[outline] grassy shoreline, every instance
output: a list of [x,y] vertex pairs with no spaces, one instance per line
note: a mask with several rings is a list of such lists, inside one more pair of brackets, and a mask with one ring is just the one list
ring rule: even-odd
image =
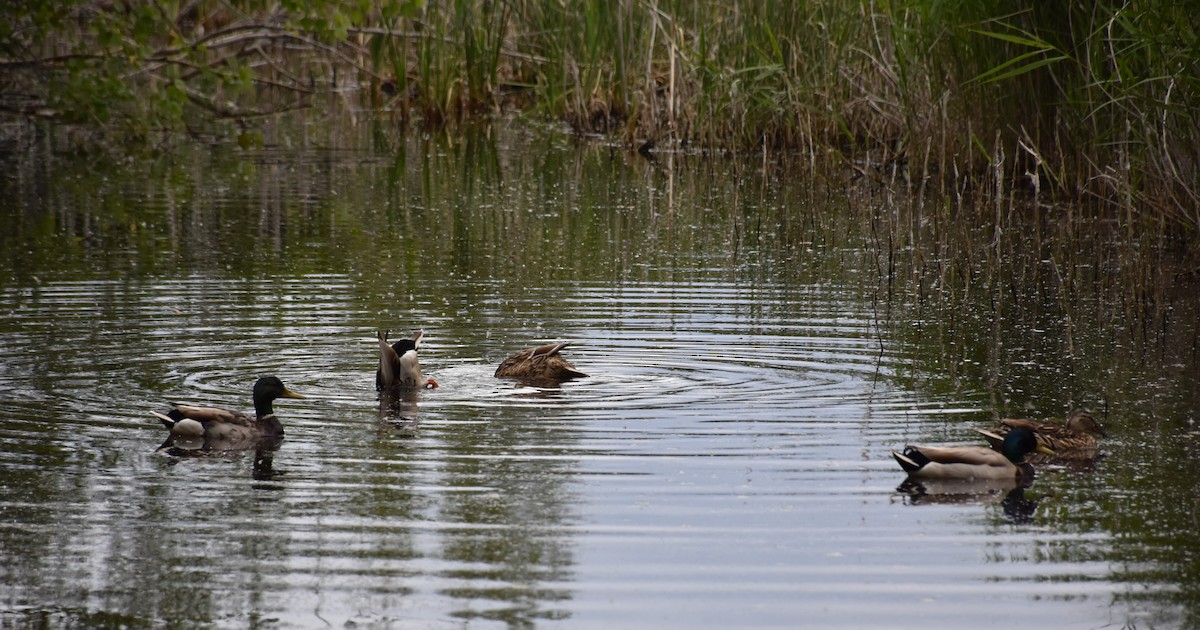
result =
[[443,2],[122,2],[80,0],[63,3],[26,3],[1,9],[0,75],[12,89],[0,101],[0,110],[26,119],[115,129],[141,137],[161,129],[190,129],[200,120],[233,120],[245,131],[263,117],[320,102],[323,95],[352,93],[351,106],[393,112],[401,125],[449,125],[515,110],[566,122],[575,132],[609,135],[631,150],[805,155],[812,161],[887,182],[904,182],[914,193],[999,207],[1015,198],[1031,209],[1051,211],[1065,203],[1096,208],[1124,221],[1194,236],[1200,227],[1200,35],[1187,9],[1168,2],[1038,5],[1015,12],[999,3],[861,2],[838,0],[798,4],[780,0],[740,3],[643,0],[555,2],[463,0]]

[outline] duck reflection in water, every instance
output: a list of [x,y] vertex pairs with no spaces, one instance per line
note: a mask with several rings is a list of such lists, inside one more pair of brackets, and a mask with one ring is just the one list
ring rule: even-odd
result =
[[[274,479],[278,476],[283,475],[284,471],[276,470],[273,465],[275,452],[278,450],[278,443],[272,448],[264,448],[256,449],[254,456],[253,469],[252,475],[253,479],[260,481],[269,481]],[[255,486],[261,488],[267,488],[270,486]]]
[[[187,459],[241,459],[250,449],[233,450],[216,448],[211,443],[206,444],[201,440],[174,440],[169,438],[155,451],[171,457],[171,463],[176,464]],[[282,436],[262,439],[251,447],[253,451],[252,478],[259,481],[270,481],[282,475],[286,472],[274,468],[274,458],[283,441]]]
[[1000,504],[1006,517],[1014,523],[1026,523],[1031,521],[1038,505],[1038,500],[1027,498],[1025,494],[1026,489],[1032,485],[1033,476],[1018,481],[1011,482],[995,480],[957,480],[908,478],[896,488],[897,492],[905,496],[905,503],[911,505],[929,505]]
[[379,391],[379,419],[382,426],[389,426],[402,431],[401,435],[407,437],[415,437],[419,422],[419,393],[417,389],[409,387],[396,386],[385,388]]

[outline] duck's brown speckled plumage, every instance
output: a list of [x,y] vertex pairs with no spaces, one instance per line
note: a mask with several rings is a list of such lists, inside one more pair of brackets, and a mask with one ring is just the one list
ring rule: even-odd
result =
[[573,342],[559,342],[540,346],[523,350],[511,356],[502,362],[495,372],[495,377],[507,377],[529,379],[541,379],[561,381],[588,376],[578,370],[561,355],[560,351],[569,346]]
[[1057,457],[1062,458],[1092,457],[1096,454],[1097,442],[1095,436],[1107,437],[1104,430],[1087,409],[1077,409],[1068,416],[1065,423],[1049,422],[1042,422],[1026,419],[1000,419],[1000,426],[987,430],[975,429],[989,441],[993,448],[997,448],[1009,432],[1017,428],[1027,429],[1034,434],[1039,444],[1055,452]]

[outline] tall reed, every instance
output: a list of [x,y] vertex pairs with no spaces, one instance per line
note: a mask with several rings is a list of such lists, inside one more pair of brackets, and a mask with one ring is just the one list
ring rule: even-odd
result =
[[1200,117],[1195,113],[1200,90],[1200,35],[1185,8],[1162,0],[1139,3],[1040,4],[1015,12],[999,1],[940,3],[923,0],[876,2],[762,0],[758,2],[683,2],[679,0],[637,0],[562,2],[456,0],[451,7],[432,3],[411,22],[425,27],[422,45],[449,60],[438,66],[463,88],[462,98],[447,98],[449,78],[433,75],[423,57],[417,57],[425,111],[437,122],[471,111],[494,111],[525,91],[536,110],[586,133],[615,133],[630,147],[691,148],[709,151],[798,151],[839,160],[866,178],[903,177],[915,186],[944,192],[1017,191],[1044,205],[1059,199],[1109,205],[1131,215],[1144,212],[1194,231],[1200,227]]
[[[1130,227],[1138,220],[1165,221],[1173,231],[1200,232],[1200,31],[1191,6],[1164,0],[1038,3],[1016,10],[998,0],[737,1],[629,0],[398,0],[383,2],[204,0],[182,3],[32,0],[0,9],[0,80],[13,88],[0,95],[0,112],[73,121],[153,120],[155,125],[188,124],[192,112],[239,121],[312,102],[309,95],[321,86],[367,87],[365,102],[435,126],[516,108],[566,122],[578,132],[612,134],[630,148],[730,152],[801,152],[817,161],[842,165],[866,181],[903,182],[921,196],[931,192],[966,201],[984,192],[1024,195],[1035,209],[1065,200],[1122,215]],[[292,96],[269,108],[252,101],[272,93]]]

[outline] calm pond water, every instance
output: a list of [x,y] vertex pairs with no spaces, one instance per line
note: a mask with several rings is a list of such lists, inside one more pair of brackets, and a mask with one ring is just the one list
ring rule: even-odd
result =
[[[819,180],[804,168],[676,157],[652,161],[523,126],[450,137],[396,137],[383,124],[329,122],[272,130],[260,151],[219,144],[116,164],[52,151],[48,143],[6,146],[0,188],[0,506],[0,626],[7,627],[789,627],[954,627],[1173,628],[1200,624],[1197,319],[1195,269],[1172,269],[1169,255],[1132,262],[1093,219],[1006,211],[1004,228],[956,225],[954,207],[920,208],[876,186]],[[1079,404],[1091,407],[1110,432],[1094,465],[1042,468],[1033,486],[906,493],[889,451],[910,442],[976,443],[972,430],[999,416],[1058,417]],[[187,459],[156,451],[166,432],[149,413],[181,400],[250,409],[249,386],[269,373],[308,398],[276,403],[288,436],[275,453]],[[442,384],[391,413],[374,392],[375,329],[426,329],[421,365]],[[568,357],[590,378],[536,389],[491,377],[506,353],[549,340],[577,340]]]

